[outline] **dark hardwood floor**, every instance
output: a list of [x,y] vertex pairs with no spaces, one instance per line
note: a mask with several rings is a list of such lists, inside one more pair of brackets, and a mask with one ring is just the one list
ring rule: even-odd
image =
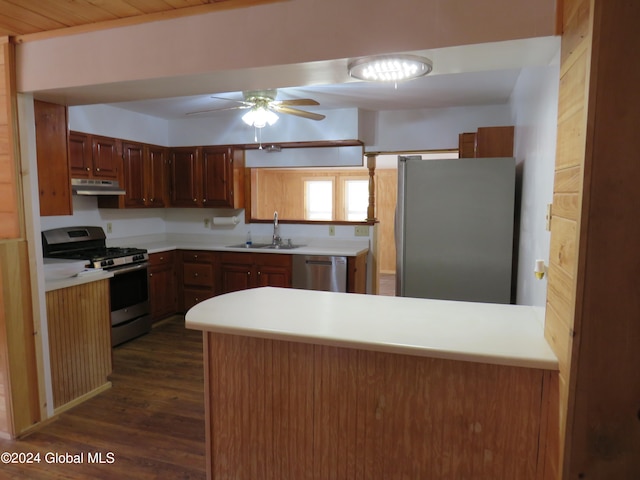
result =
[[[40,454],[40,463],[24,464],[0,463],[0,479],[205,479],[205,442],[202,332],[184,329],[184,317],[174,317],[155,328],[151,333],[113,349],[113,363],[112,388],[76,407],[61,414],[58,418],[22,439],[14,441],[0,440],[0,452],[21,452],[31,455]],[[82,463],[48,463],[55,454],[62,455],[57,461],[69,458]],[[90,455],[95,462],[98,458],[95,454],[101,454],[103,463],[90,463]]]

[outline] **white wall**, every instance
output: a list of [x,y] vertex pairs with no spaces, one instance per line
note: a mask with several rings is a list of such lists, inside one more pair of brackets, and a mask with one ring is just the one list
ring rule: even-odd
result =
[[458,133],[477,131],[477,127],[511,125],[511,120],[509,104],[499,105],[475,106],[406,110],[380,111],[375,122],[375,134],[370,137],[370,141],[365,147],[366,151],[394,152],[399,151],[421,151],[435,149],[458,149]]
[[521,180],[521,205],[517,283],[517,303],[544,307],[546,301],[547,281],[545,276],[543,280],[536,279],[534,273],[535,259],[543,259],[548,265],[550,238],[550,233],[545,228],[546,205],[552,202],[557,129],[557,117],[559,78],[559,52],[548,67],[528,68],[523,70],[518,80],[511,99],[512,116],[515,127],[515,154]]
[[[296,0],[218,11],[197,15],[116,28],[21,42],[17,45],[17,89],[22,92],[46,91],[50,93],[67,88],[77,88],[86,100],[99,85],[109,86],[110,97],[121,96],[123,90],[136,93],[134,99],[170,97],[191,88],[192,93],[225,92],[279,86],[295,86],[324,83],[333,84],[346,80],[346,59],[366,55],[447,47],[553,35],[555,28],[556,1],[552,0],[484,0],[400,0],[374,3],[369,0]],[[274,80],[271,66],[290,66],[308,61],[316,64]],[[345,59],[338,73],[326,67],[325,62],[334,59]]]
[[213,116],[193,116],[188,118],[171,121],[168,137],[169,146],[178,146],[266,143],[335,140],[352,140],[358,138],[358,109],[317,110],[313,111],[327,116],[320,122],[289,115],[279,115],[279,120],[274,126],[261,129],[255,129],[245,124],[241,118],[245,110],[234,110],[217,113]]
[[89,105],[80,107],[69,107],[68,112],[69,129],[82,132],[107,136],[123,139],[164,146],[169,146],[169,122],[163,119],[129,111],[124,114],[122,109],[107,105]]

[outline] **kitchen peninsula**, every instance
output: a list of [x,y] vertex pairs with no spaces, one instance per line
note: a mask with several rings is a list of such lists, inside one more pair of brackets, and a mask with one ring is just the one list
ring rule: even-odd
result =
[[544,460],[545,446],[541,432],[547,427],[547,395],[557,376],[558,361],[544,339],[541,311],[533,307],[374,296],[266,287],[226,294],[202,302],[186,312],[186,327],[204,331],[207,428],[207,467],[210,478],[424,478],[535,479]]

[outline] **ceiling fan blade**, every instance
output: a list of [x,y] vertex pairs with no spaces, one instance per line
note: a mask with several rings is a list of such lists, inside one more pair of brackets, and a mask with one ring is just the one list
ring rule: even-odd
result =
[[211,109],[196,111],[185,113],[186,116],[204,114],[208,113],[224,111],[231,110],[244,109],[251,108],[251,104],[246,105],[236,106],[232,107],[220,108]]
[[242,104],[246,106],[252,106],[253,104],[252,102],[248,102],[244,100],[239,100],[227,98],[226,97],[210,96],[210,98],[221,100],[224,100],[230,102],[238,103]]
[[288,100],[282,100],[273,102],[277,105],[284,106],[305,106],[320,105],[316,100],[310,99],[290,99]]
[[318,114],[289,107],[285,106],[271,105],[270,108],[275,111],[279,113],[289,114],[298,116],[309,119],[316,120],[323,120],[325,117],[325,115]]

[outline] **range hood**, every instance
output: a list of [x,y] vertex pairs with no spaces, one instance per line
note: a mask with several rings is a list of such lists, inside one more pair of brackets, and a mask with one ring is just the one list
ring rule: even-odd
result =
[[72,179],[71,181],[72,191],[74,195],[123,195],[127,192],[120,188],[118,181],[112,180],[88,179]]

